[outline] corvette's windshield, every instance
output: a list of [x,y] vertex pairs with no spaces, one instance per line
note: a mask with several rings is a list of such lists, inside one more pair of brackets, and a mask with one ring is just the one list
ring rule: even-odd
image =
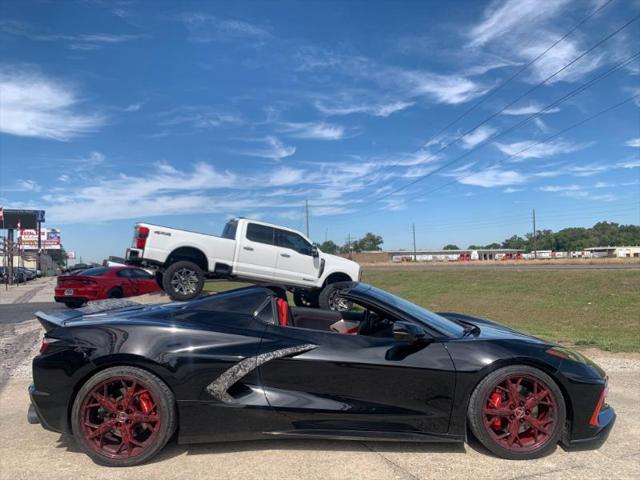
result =
[[430,327],[448,336],[458,337],[464,335],[464,327],[459,324],[395,295],[372,286],[368,286],[366,294],[384,304],[388,304],[395,309],[404,312],[410,316],[424,323]]

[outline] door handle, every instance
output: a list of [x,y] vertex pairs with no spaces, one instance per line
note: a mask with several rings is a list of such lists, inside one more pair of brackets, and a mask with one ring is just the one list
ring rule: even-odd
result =
[[254,250],[253,248],[248,246],[245,246],[242,248],[248,251],[252,251]]
[[280,254],[282,257],[289,258],[290,258],[290,255],[286,253],[282,253]]

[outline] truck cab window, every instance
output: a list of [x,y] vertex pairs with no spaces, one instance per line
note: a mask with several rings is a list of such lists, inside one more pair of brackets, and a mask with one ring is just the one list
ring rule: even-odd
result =
[[267,244],[274,245],[274,228],[259,224],[249,223],[247,226],[246,238],[251,241]]
[[222,238],[224,238],[234,240],[236,236],[237,226],[237,220],[229,220],[231,221],[227,222],[223,230],[222,234]]
[[276,233],[277,233],[277,244],[278,246],[291,249],[301,254],[312,256],[312,248],[311,244],[302,237],[296,233],[278,229]]

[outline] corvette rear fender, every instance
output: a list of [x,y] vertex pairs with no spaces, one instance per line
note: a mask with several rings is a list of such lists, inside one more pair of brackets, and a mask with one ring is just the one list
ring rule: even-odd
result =
[[67,407],[67,425],[70,431],[71,412],[77,393],[88,380],[94,375],[107,368],[115,366],[130,366],[143,369],[159,377],[169,388],[175,394],[173,386],[173,373],[161,365],[141,356],[129,354],[114,354],[101,357],[88,364],[77,372],[74,386]]

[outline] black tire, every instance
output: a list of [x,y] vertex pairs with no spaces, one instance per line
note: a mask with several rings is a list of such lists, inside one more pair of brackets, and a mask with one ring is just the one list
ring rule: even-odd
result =
[[331,284],[327,284],[321,291],[318,297],[318,301],[320,309],[339,311],[347,311],[351,309],[352,303],[346,299],[340,298],[337,294],[337,289]]
[[[548,455],[556,448],[565,427],[566,417],[566,407],[562,393],[554,380],[548,375],[539,369],[523,365],[514,365],[499,369],[489,374],[478,384],[470,398],[468,413],[468,422],[474,436],[489,450],[501,458],[513,460],[525,460],[538,458]],[[496,388],[503,380],[519,376],[525,377],[525,381],[532,378],[546,386],[553,398],[547,400],[555,402],[554,424],[548,435],[539,446],[529,449],[522,446],[507,448],[502,445],[490,433],[491,423],[496,420],[485,421],[483,410]],[[524,419],[520,418],[519,422],[523,424],[522,429],[530,428]],[[499,421],[511,422],[510,418],[519,419],[516,414]],[[518,414],[523,415],[524,406]]]
[[[71,416],[71,424],[74,437],[80,448],[97,464],[113,467],[125,467],[140,464],[145,462],[157,454],[167,443],[177,428],[177,418],[174,395],[167,385],[157,376],[145,370],[129,366],[116,366],[100,371],[89,379],[80,389],[74,401]],[[145,386],[158,401],[156,410],[161,419],[157,433],[153,442],[140,454],[127,458],[115,459],[100,453],[93,448],[85,437],[83,430],[82,406],[84,401],[94,387],[112,378],[123,378],[121,377],[133,378]]]
[[295,289],[293,293],[294,304],[299,307],[314,308],[318,308],[319,304],[318,293],[315,291],[308,291]]
[[68,301],[64,302],[66,306],[67,307],[73,309],[79,308],[82,307],[85,303],[86,302],[79,300],[75,300],[77,301]]
[[187,261],[179,261],[170,265],[164,272],[162,281],[164,290],[172,300],[183,301],[190,300],[200,295],[204,285],[204,274],[201,268],[193,262]]
[[108,297],[109,298],[121,298],[123,297],[123,293],[121,289],[119,288],[114,288],[109,292]]

